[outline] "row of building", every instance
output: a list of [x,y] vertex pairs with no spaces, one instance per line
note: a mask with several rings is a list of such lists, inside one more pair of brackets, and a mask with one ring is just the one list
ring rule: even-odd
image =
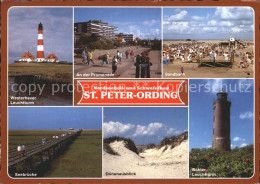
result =
[[113,39],[117,39],[121,42],[126,42],[135,41],[136,39],[136,38],[134,34],[127,34],[121,33],[117,34],[118,28],[114,26],[110,26],[107,22],[103,22],[100,20],[90,20],[87,22],[82,22],[74,23],[75,39],[76,43],[79,40],[81,35],[86,34],[95,34],[102,37],[105,37]]

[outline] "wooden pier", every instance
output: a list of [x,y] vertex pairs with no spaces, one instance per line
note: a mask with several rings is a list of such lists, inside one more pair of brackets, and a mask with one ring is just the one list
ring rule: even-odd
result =
[[[16,166],[21,163],[26,163],[31,167],[27,168],[22,171],[23,173],[28,172],[36,173],[35,172],[35,171],[39,171],[44,163],[48,162],[52,159],[60,155],[61,152],[65,150],[65,148],[83,131],[81,130],[76,130],[78,131],[69,132],[68,134],[61,136],[58,137],[60,138],[48,138],[44,144],[40,141],[31,144],[25,145],[25,152],[20,154],[17,153],[17,149],[15,148],[8,150],[8,163],[9,175],[11,176],[15,176],[15,173],[21,173],[21,170],[17,171]],[[41,159],[37,162],[32,158],[36,156]],[[41,174],[36,172],[38,175]]]

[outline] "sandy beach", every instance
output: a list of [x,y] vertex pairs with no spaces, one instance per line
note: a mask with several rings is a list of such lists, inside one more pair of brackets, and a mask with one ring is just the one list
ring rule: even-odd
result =
[[[200,66],[194,59],[192,63],[187,63],[187,54],[185,54],[185,59],[183,62],[179,59],[175,59],[173,63],[167,63],[167,64],[163,66],[163,77],[166,78],[253,78],[254,76],[254,60],[249,65],[247,68],[241,68],[239,67],[240,57],[235,57],[232,66],[226,67],[220,67]],[[164,48],[172,44],[185,44],[190,43],[192,42],[184,41],[164,41]],[[203,42],[206,44],[217,44],[221,42],[225,40],[208,40],[204,41],[201,40],[197,42]],[[241,49],[238,51],[242,53],[247,52],[253,52],[255,48],[251,45],[243,49]],[[218,56],[216,60],[224,60],[224,56]],[[246,40],[248,41],[243,41],[246,43],[251,43],[254,41]],[[184,74],[182,76],[181,73],[181,69],[183,66],[183,70]],[[206,60],[211,60],[209,59],[211,58],[207,57],[203,59]],[[229,51],[226,48],[225,52]]]
[[[130,150],[126,148],[123,141],[115,141],[110,143],[110,147],[120,155],[111,155],[104,151],[103,154],[103,176],[106,177],[117,178],[121,177],[128,178],[165,178],[188,178],[188,141],[186,140],[179,145],[172,149],[168,146],[164,146],[159,149],[155,148],[146,150],[138,155]],[[123,173],[130,173],[133,175],[117,175]]]

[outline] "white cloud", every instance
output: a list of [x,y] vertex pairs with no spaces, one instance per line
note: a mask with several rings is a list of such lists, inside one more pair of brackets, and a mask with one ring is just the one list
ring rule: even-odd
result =
[[243,120],[244,119],[252,119],[253,117],[253,112],[249,111],[242,113],[239,115],[239,118]]
[[219,22],[215,20],[210,20],[212,21],[208,21],[207,25],[209,26],[222,27],[229,27],[234,25],[235,24],[230,21],[221,21]]
[[219,24],[219,26],[224,26],[229,27],[234,25],[235,24],[230,21],[221,21]]
[[252,31],[254,31],[254,25],[252,25],[250,26]]
[[148,20],[143,22],[144,25],[147,26],[151,26],[156,25],[154,24],[161,22],[158,20],[153,20],[155,19],[151,20]]
[[135,132],[133,136],[136,137],[136,136],[151,135],[155,135],[164,125],[161,123],[155,122],[157,123],[151,123],[147,126],[137,125],[136,131]]
[[191,19],[194,20],[198,20],[196,21],[200,20],[204,20],[205,18],[206,17],[196,16],[192,16]]
[[123,30],[120,31],[128,34],[134,34],[135,36],[143,39],[154,38],[160,39],[161,37],[161,30],[158,28],[154,29],[150,28],[149,27],[145,33],[145,31],[141,31],[140,27],[135,25],[129,25],[128,28],[129,29]]
[[117,135],[118,136],[136,137],[147,136],[154,136],[154,135],[163,137],[168,136],[178,135],[184,131],[174,128],[170,127],[162,123],[158,122],[154,122],[147,125],[148,126],[129,124],[131,123],[125,124],[124,124],[120,122],[108,121],[110,122],[104,122],[103,125],[104,135],[105,137]]
[[233,140],[234,141],[236,142],[241,141],[245,141],[245,139],[238,137],[234,137]]
[[252,19],[253,15],[253,10],[250,8],[239,8],[223,7],[218,7],[215,12],[215,16],[220,17],[222,19],[228,20],[232,19],[235,20],[244,19],[244,20],[248,19]]
[[244,30],[238,27],[232,27],[231,29],[233,33],[239,33],[243,31]]
[[169,25],[168,25],[166,29],[169,31],[174,32],[185,32],[189,30],[190,28],[189,23],[187,22],[180,21],[182,22],[173,22]]
[[248,145],[249,144],[243,143],[240,145],[240,147],[244,147]]
[[217,25],[217,21],[215,20],[210,20],[212,21],[208,21],[208,25],[211,26],[216,26]]
[[239,24],[246,25],[252,25],[253,23],[253,19],[251,20],[240,20],[242,21],[237,23]]
[[125,134],[126,133],[135,128],[135,125],[131,124],[123,124],[119,122],[117,122],[109,121],[108,123],[104,122],[103,124],[104,136],[119,135]]
[[216,27],[204,27],[203,26],[202,31],[210,32],[214,32],[218,30],[218,28]]
[[164,16],[163,20],[164,38],[167,39],[185,39],[189,38],[198,39],[208,39],[212,37],[222,39],[228,39],[230,35],[232,35],[240,39],[253,39],[253,12],[251,8],[227,8],[229,7],[224,8],[217,8],[214,15],[209,14],[204,16],[200,14],[189,16],[189,15],[192,10],[183,10],[179,9],[177,12],[175,8],[175,10],[172,14]]
[[142,125],[135,125],[130,123],[126,124],[120,122],[108,121],[110,122],[105,122],[103,123],[103,127],[104,137],[114,136],[133,137],[131,138],[138,137],[142,137],[157,136],[163,138],[167,136],[168,136],[178,135],[184,131],[182,131],[178,129],[170,127],[164,124],[159,122],[155,122],[151,123],[146,126]]
[[236,142],[240,140],[242,138],[236,137],[234,137],[233,140],[234,141]]
[[181,131],[173,128],[169,128],[166,133],[166,134],[170,136],[175,135],[177,135],[181,133]]
[[169,17],[169,21],[179,21],[184,20],[188,13],[187,11],[183,10],[181,11],[177,14],[173,15]]

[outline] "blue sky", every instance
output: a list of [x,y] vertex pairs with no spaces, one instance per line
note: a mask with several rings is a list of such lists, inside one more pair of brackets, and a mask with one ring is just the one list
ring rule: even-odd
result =
[[205,39],[223,39],[227,40],[231,36],[241,39],[246,39],[253,40],[253,36],[254,14],[253,9],[245,7],[236,8],[234,7],[220,7],[216,8],[163,8],[163,38],[166,39]]
[[253,144],[253,136],[254,128],[253,120],[254,116],[253,105],[253,99],[254,89],[253,80],[249,79],[224,80],[220,79],[201,80],[197,80],[193,79],[195,80],[190,80],[190,86],[191,86],[189,95],[190,103],[190,111],[189,109],[190,117],[190,123],[189,128],[190,132],[190,148],[204,148],[211,147],[212,143],[213,123],[213,102],[216,98],[216,94],[223,87],[224,91],[228,92],[228,95],[231,100],[231,143],[232,148],[236,147],[240,147],[244,146],[248,144]]
[[131,33],[142,39],[153,38],[161,39],[161,8],[74,8],[74,22],[83,22],[94,19],[101,20],[108,23],[109,25],[118,27],[118,32]]
[[30,8],[20,7],[22,8],[14,7],[9,10],[9,14],[8,37],[9,41],[8,44],[9,54],[8,52],[9,59],[9,63],[15,62],[13,61],[18,59],[27,51],[29,51],[36,57],[38,33],[38,25],[41,21],[44,29],[43,33],[45,56],[46,57],[52,52],[62,61],[67,61],[72,62],[72,52],[73,42],[72,38],[73,30],[73,21],[72,8],[40,8],[34,7]]
[[59,128],[66,129],[71,128],[94,129],[102,129],[102,107],[21,107],[9,107],[9,129],[61,129]]
[[188,129],[188,112],[187,108],[183,107],[121,107],[104,107],[104,116],[103,127],[104,137],[109,137],[114,135],[133,139],[137,145],[152,143],[158,144],[162,139],[168,136],[178,135],[184,131]]

